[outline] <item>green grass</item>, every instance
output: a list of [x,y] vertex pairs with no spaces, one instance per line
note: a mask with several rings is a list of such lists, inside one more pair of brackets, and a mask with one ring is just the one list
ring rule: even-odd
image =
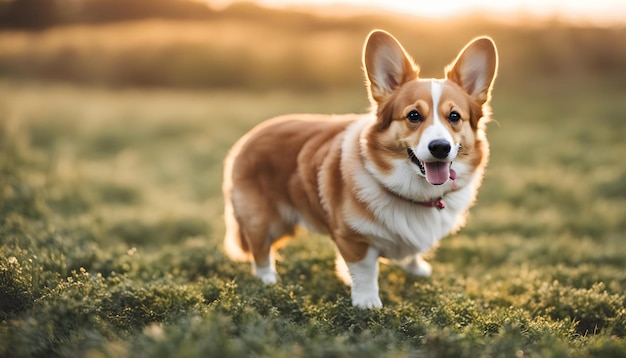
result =
[[94,88],[3,81],[0,85],[2,115],[0,229],[0,356],[152,356],[377,356],[474,357],[478,356],[617,357],[626,355],[626,274],[624,162],[626,124],[617,117],[626,113],[626,91],[598,91],[589,86],[568,89],[570,97],[496,90],[494,108],[496,121],[488,127],[493,156],[481,194],[466,229],[442,242],[430,256],[435,270],[431,279],[414,278],[395,267],[381,267],[382,310],[365,311],[351,307],[348,290],[334,275],[334,251],[329,238],[303,233],[282,251],[284,259],[277,264],[282,281],[274,287],[265,287],[250,276],[248,265],[228,262],[221,249],[223,229],[220,188],[222,160],[231,143],[255,123],[274,115],[290,111],[331,112],[363,111],[367,105],[361,92],[305,94],[270,93],[109,90]]

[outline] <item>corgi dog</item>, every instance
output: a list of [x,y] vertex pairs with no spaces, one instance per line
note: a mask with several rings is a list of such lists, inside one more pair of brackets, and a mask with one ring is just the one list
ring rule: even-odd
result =
[[266,284],[276,284],[275,251],[280,240],[293,235],[296,225],[330,235],[336,246],[338,273],[351,288],[352,305],[364,308],[382,307],[378,284],[379,258],[387,258],[414,275],[430,276],[431,266],[420,256],[441,239],[464,225],[468,209],[475,200],[490,155],[484,127],[489,120],[491,91],[499,64],[495,43],[488,37],[476,38],[465,46],[445,71],[444,79],[419,79],[419,68],[396,39],[387,32],[376,30],[368,35],[362,56],[372,110],[366,114],[330,115],[298,114],[282,116],[261,123],[241,138],[232,148],[225,161],[223,187],[226,226],[225,247],[227,254],[234,260],[251,260],[253,273]]

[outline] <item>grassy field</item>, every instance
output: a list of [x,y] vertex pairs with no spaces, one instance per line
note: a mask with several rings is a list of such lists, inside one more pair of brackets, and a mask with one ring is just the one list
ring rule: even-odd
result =
[[[494,93],[494,122],[487,128],[493,154],[478,201],[464,230],[446,239],[429,255],[434,271],[432,278],[412,278],[396,267],[381,266],[382,310],[363,311],[350,306],[349,291],[334,275],[334,251],[329,238],[302,233],[284,249],[277,268],[282,282],[267,288],[251,277],[248,265],[229,262],[220,247],[224,230],[220,188],[223,156],[235,140],[258,122],[275,115],[292,112],[362,112],[368,107],[356,61],[354,74],[320,79],[310,75],[291,77],[301,72],[276,65],[268,70],[278,77],[263,90],[262,70],[247,70],[235,84],[203,87],[194,82],[164,83],[149,89],[108,79],[91,82],[85,74],[122,73],[117,62],[128,49],[104,41],[104,54],[60,79],[36,71],[55,67],[46,61],[64,46],[86,51],[89,36],[118,39],[131,27],[200,26],[149,22],[89,28],[60,28],[43,33],[1,33],[0,133],[0,356],[7,357],[188,357],[205,356],[520,357],[626,357],[626,141],[626,88],[623,84],[623,47],[614,49],[617,58],[593,67],[595,55],[578,48],[586,57],[570,66],[546,42],[572,47],[557,41],[571,30],[522,30],[547,34],[534,45],[528,40],[521,49],[503,42],[503,66]],[[336,64],[307,62],[315,75],[328,66],[343,66],[349,55],[358,61],[359,43],[351,41],[352,31],[342,38],[356,54],[343,54]],[[570,29],[598,49],[614,45],[593,41],[606,30]],[[444,59],[424,71],[435,74],[455,53],[448,51]],[[270,59],[253,60],[244,64],[233,63],[232,73]],[[501,39],[520,38],[518,32],[504,28],[497,34]],[[527,65],[518,74],[511,63]],[[425,63],[436,63],[439,57],[426,56]],[[178,41],[174,36],[163,40],[167,46]],[[297,52],[306,50],[306,41],[300,40]],[[65,80],[61,82],[36,81],[32,78]],[[316,32],[311,41],[328,38]],[[40,57],[28,57],[38,50]]]

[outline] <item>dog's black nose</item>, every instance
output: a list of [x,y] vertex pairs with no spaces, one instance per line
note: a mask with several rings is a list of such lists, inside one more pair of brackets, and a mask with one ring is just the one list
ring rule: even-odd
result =
[[451,149],[451,146],[449,142],[445,140],[437,139],[439,140],[434,140],[430,142],[428,146],[429,150],[433,156],[439,159],[442,159],[447,157]]

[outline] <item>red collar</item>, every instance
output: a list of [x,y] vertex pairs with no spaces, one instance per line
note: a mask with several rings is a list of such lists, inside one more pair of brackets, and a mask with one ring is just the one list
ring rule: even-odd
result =
[[[407,201],[411,203],[421,205],[425,207],[436,208],[439,210],[446,208],[443,202],[443,196],[438,198],[427,201],[418,201],[408,198],[406,198],[396,193],[381,185],[387,192],[399,199]],[[457,190],[456,185],[451,190],[445,193],[444,196],[449,193]]]
[[439,209],[440,210],[444,209],[445,207],[444,203],[442,201],[443,198],[439,198],[431,201],[419,202],[412,201],[414,202],[422,205],[426,207],[430,207]]

